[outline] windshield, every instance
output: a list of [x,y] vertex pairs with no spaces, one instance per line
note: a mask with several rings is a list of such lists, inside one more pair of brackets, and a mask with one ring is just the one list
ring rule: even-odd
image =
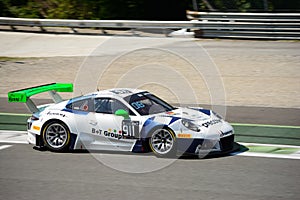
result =
[[158,113],[167,112],[175,109],[174,107],[165,102],[154,95],[150,93],[146,92],[144,92],[136,94],[126,97],[125,100],[126,101],[141,115],[157,114]]

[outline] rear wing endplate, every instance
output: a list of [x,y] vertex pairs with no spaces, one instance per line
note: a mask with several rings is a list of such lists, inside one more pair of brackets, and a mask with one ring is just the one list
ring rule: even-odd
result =
[[23,89],[9,92],[8,95],[8,102],[17,102],[26,103],[27,106],[29,110],[33,113],[38,112],[39,110],[32,100],[29,98],[32,96],[40,93],[47,92],[49,93],[55,103],[58,103],[64,100],[61,97],[57,92],[73,92],[73,84],[71,83],[52,83],[50,84],[42,85]]

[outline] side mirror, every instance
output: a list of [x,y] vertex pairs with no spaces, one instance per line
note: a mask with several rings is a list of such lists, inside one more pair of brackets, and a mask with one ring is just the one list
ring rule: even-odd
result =
[[129,114],[126,110],[122,109],[120,109],[116,111],[115,114],[117,116],[121,116],[125,118],[123,119],[130,119]]

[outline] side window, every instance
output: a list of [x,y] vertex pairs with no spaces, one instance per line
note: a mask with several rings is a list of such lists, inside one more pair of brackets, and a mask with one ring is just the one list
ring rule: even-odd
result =
[[85,99],[83,100],[79,100],[71,103],[66,106],[66,108],[74,110],[84,111],[89,112],[93,111],[93,105],[91,99]]
[[101,113],[112,114],[111,103],[110,99],[106,98],[99,98],[95,99],[95,104],[94,102],[95,106],[94,106],[95,108],[95,112],[97,113]]
[[98,98],[96,99],[95,100],[95,112],[97,113],[114,114],[117,110],[122,109],[123,109],[129,112],[130,115],[136,115],[130,111],[127,106],[126,106],[121,102],[115,99],[107,98]]

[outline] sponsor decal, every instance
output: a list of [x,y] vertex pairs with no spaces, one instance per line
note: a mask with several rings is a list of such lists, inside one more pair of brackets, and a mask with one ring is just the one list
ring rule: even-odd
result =
[[166,112],[166,114],[171,115],[175,115],[177,113],[170,111],[168,112]]
[[181,133],[177,134],[177,137],[180,138],[190,138],[193,136],[191,134]]
[[9,100],[9,102],[18,102],[23,101],[24,98],[18,97],[11,97],[10,95]]
[[136,139],[140,138],[139,129],[139,121],[137,121],[123,120],[122,125],[122,130],[118,130],[109,128],[110,129],[105,130],[93,128],[92,127],[91,132],[92,134],[104,136],[109,138],[124,139]]
[[129,90],[123,89],[118,89],[114,90],[110,90],[110,92],[117,94],[128,94],[133,93]]
[[47,114],[48,115],[54,116],[58,116],[65,117],[66,115],[62,113],[58,113],[49,111]]
[[202,126],[206,127],[207,128],[210,126],[221,122],[221,120],[219,119],[213,119],[215,120],[211,120],[206,122],[201,125]]
[[109,129],[104,131],[104,130],[92,128],[92,134],[99,135],[103,135],[103,136],[111,138],[122,139],[123,137],[122,131],[118,130],[120,131]]
[[224,136],[231,134],[232,134],[232,131],[225,132],[219,131],[221,137]]

